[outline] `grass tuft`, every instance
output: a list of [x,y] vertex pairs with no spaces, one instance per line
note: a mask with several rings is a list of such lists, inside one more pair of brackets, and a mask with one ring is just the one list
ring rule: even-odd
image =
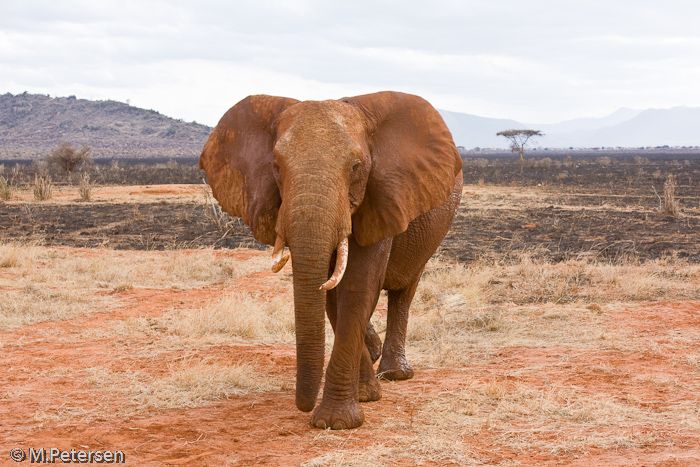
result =
[[254,294],[246,293],[231,293],[225,295],[213,303],[208,304],[201,308],[192,310],[184,310],[171,313],[164,318],[164,325],[172,332],[180,336],[197,337],[214,337],[218,336],[235,337],[240,339],[267,342],[293,342],[295,328],[293,306],[286,297],[278,297],[268,301]]
[[169,374],[158,377],[131,371],[118,373],[99,368],[88,369],[88,384],[128,397],[137,413],[153,409],[192,408],[204,405],[213,400],[238,396],[256,392],[279,390],[279,386],[269,382],[269,378],[261,377],[250,364],[240,363],[224,366],[200,362],[186,362],[170,368]]

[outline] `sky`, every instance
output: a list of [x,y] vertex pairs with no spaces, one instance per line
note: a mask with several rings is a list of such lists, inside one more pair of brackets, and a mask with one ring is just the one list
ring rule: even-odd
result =
[[314,100],[333,99],[385,90],[395,90],[420,95],[440,109],[531,123],[555,123],[575,118],[603,117],[622,107],[638,109],[684,106],[700,107],[700,3],[696,0],[476,0],[384,1],[258,0],[234,1],[124,0],[0,0],[0,94],[23,92],[125,102],[173,117],[214,126],[226,110],[249,94],[266,94]]

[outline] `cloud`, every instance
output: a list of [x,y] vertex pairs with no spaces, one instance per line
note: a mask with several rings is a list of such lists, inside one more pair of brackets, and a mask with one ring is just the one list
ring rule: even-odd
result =
[[549,122],[584,116],[600,116],[621,107],[700,105],[699,77],[700,34],[695,23],[700,7],[696,2],[669,0],[662,5],[652,0],[588,1],[477,1],[437,0],[429,2],[367,1],[346,2],[259,0],[255,2],[204,0],[195,3],[176,0],[90,2],[81,0],[51,1],[27,1],[4,4],[0,24],[0,91],[66,94],[131,101],[181,118],[213,124],[234,99],[258,92],[302,98],[323,99],[387,89],[419,93],[441,108],[493,117]]

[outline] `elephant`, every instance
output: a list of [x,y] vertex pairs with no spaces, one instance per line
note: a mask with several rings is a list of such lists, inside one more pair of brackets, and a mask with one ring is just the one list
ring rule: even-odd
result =
[[[462,161],[449,131],[438,112],[422,97],[398,92],[386,91],[335,100],[307,101],[264,95],[247,96],[226,112],[208,138],[200,157],[199,167],[204,170],[215,198],[228,214],[242,218],[258,241],[273,246],[272,270],[277,273],[291,256],[292,267],[296,344],[296,406],[303,412],[312,412],[311,425],[318,428],[347,429],[358,427],[365,421],[360,402],[380,400],[382,390],[377,375],[389,380],[413,378],[413,367],[407,362],[404,349],[409,307],[426,264],[446,235],[462,196]],[[370,321],[382,289],[387,291],[388,303],[386,336],[383,346]],[[325,314],[334,329],[334,344],[326,371],[322,401],[316,406],[324,371]],[[381,354],[377,374],[373,365]]]

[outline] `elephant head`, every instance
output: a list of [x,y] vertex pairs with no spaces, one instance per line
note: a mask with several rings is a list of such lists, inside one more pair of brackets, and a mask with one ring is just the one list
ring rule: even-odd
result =
[[[321,383],[324,361],[325,291],[340,282],[347,255],[347,239],[351,234],[362,247],[402,233],[416,217],[444,203],[449,197],[462,164],[450,133],[439,114],[428,102],[417,96],[394,92],[380,92],[340,100],[306,101],[262,95],[250,96],[239,102],[224,115],[208,139],[200,158],[200,167],[205,170],[214,195],[226,212],[242,218],[260,242],[275,246],[273,253],[273,270],[280,270],[288,256],[283,253],[287,245],[292,256],[297,352],[297,407],[304,411],[313,410]],[[336,250],[335,271],[328,278]]]

